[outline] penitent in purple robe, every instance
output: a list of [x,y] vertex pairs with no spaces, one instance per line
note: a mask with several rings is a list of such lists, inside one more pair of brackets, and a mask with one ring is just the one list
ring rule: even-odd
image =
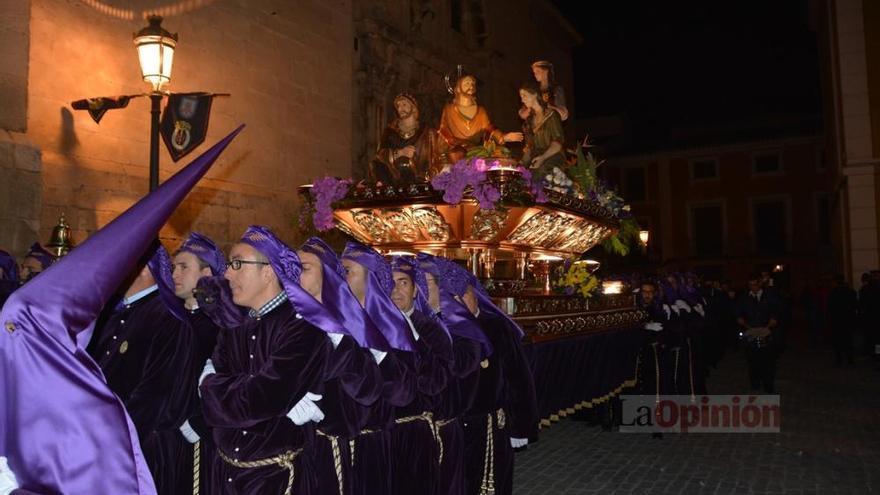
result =
[[438,424],[438,432],[444,447],[444,456],[440,466],[437,493],[448,495],[463,495],[465,491],[464,464],[464,435],[460,418],[472,405],[478,388],[482,355],[482,347],[480,341],[456,335],[452,335],[453,360],[450,366],[450,376],[448,384],[435,409],[435,418]]
[[[202,398],[202,411],[207,424],[213,429],[216,448],[224,455],[239,462],[262,460],[283,454],[289,451],[297,453],[293,463],[295,476],[292,494],[316,494],[316,480],[313,465],[314,428],[312,423],[297,427],[286,415],[307,392],[320,390],[332,345],[324,332],[301,317],[290,302],[285,302],[268,313],[237,328],[221,331],[212,359],[216,372],[205,379],[200,387]],[[288,486],[288,470],[276,465],[243,469],[232,466],[218,457],[213,464],[212,490],[217,494],[254,495],[283,494]]]
[[478,389],[473,403],[463,420],[465,439],[465,464],[466,494],[478,494],[482,483],[489,425],[486,422],[491,421],[494,455],[494,486],[496,495],[508,495],[512,493],[513,471],[513,453],[509,438],[533,438],[537,437],[538,417],[534,385],[531,369],[523,351],[519,333],[509,327],[505,319],[482,308],[477,321],[490,340],[494,350],[488,361],[488,366],[480,370]]
[[[216,454],[211,430],[205,423],[198,394],[198,379],[205,362],[213,353],[218,335],[221,330],[202,309],[196,309],[189,312],[186,326],[189,333],[185,340],[189,343],[188,366],[177,383],[175,396],[178,404],[178,410],[184,415],[178,420],[182,426],[184,421],[188,421],[190,426],[198,435],[199,463],[197,474],[194,468],[194,444],[185,443],[173,463],[167,463],[177,466],[178,473],[172,477],[176,491],[168,493],[191,493],[194,489],[194,478],[198,473],[199,485],[199,493],[206,494],[213,493],[211,489],[211,473],[212,461]],[[175,438],[183,438],[179,430]]]
[[434,319],[414,310],[410,316],[415,331],[419,336],[415,343],[416,353],[416,375],[417,393],[414,400],[396,410],[396,424],[392,431],[392,453],[393,493],[402,495],[416,493],[429,495],[435,493],[439,474],[440,448],[431,423],[424,420],[414,420],[415,417],[428,413],[432,415],[448,382],[450,362],[452,351],[449,335],[437,323]]
[[366,422],[362,431],[352,442],[353,483],[354,493],[360,495],[387,494],[392,493],[392,463],[391,430],[395,425],[395,408],[409,405],[417,396],[416,353],[393,349],[389,351],[379,365],[382,381],[382,391],[380,397],[368,410]]
[[[322,399],[317,403],[326,417],[317,425],[319,432],[315,445],[315,466],[318,482],[318,493],[332,495],[354,493],[350,443],[365,426],[369,416],[370,407],[378,400],[382,391],[382,376],[373,356],[350,336],[343,336],[338,346],[331,352],[328,362],[322,392]],[[338,466],[336,460],[338,456],[340,462]]]
[[113,313],[102,322],[95,332],[90,352],[103,371],[109,386],[123,402],[137,430],[144,456],[150,469],[159,495],[175,495],[185,489],[192,491],[193,448],[178,429],[188,417],[194,403],[195,378],[193,374],[192,350],[197,344],[189,325],[171,316],[158,290]]

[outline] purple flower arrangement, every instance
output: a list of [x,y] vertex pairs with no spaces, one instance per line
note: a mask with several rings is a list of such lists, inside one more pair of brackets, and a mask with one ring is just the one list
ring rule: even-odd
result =
[[[497,201],[501,199],[501,194],[497,187],[487,180],[487,171],[499,166],[500,161],[481,158],[473,158],[468,160],[461,160],[452,165],[450,169],[435,176],[431,181],[431,185],[435,190],[443,192],[443,200],[447,203],[455,205],[460,203],[464,196],[466,189],[470,187],[473,196],[478,202],[481,209],[495,209]],[[536,202],[541,203],[548,201],[544,188],[544,182],[539,178],[534,178],[529,170],[521,166],[516,169],[521,174]]]
[[315,180],[310,191],[311,196],[314,200],[314,207],[313,222],[316,229],[321,232],[330,230],[334,228],[333,211],[332,204],[344,198],[351,187],[352,181],[348,179],[343,180],[333,177],[323,177],[323,178]]

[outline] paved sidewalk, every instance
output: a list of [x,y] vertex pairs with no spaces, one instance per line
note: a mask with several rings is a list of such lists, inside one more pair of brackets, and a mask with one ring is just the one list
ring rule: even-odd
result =
[[[781,434],[667,434],[660,440],[645,434],[627,434],[608,432],[582,422],[564,420],[541,431],[541,440],[516,457],[516,495],[611,493],[815,494],[830,493],[853,494],[880,492],[880,371],[866,359],[858,360],[854,367],[834,367],[831,351],[791,347],[779,360],[777,389],[781,397]],[[747,375],[744,354],[729,352],[708,380],[710,392],[721,394],[747,393]]]

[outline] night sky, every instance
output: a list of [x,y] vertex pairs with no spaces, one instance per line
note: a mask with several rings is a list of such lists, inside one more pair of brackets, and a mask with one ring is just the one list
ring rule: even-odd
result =
[[583,36],[583,45],[574,52],[577,118],[625,114],[632,126],[633,138],[663,141],[671,128],[689,127],[766,119],[781,115],[815,116],[817,123],[821,110],[817,33],[810,28],[810,14],[806,1],[670,2],[601,1],[569,2],[557,0],[556,4]]

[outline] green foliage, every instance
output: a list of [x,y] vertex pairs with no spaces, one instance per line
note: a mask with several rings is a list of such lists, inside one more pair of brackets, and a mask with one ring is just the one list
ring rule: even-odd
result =
[[577,146],[576,153],[577,160],[575,165],[571,167],[567,170],[568,175],[579,186],[581,191],[585,194],[592,190],[596,187],[597,181],[596,169],[599,165],[591,153],[584,154],[582,146]]
[[628,255],[633,246],[640,242],[639,237],[640,228],[637,221],[633,218],[627,218],[620,221],[620,230],[614,235],[603,241],[603,247],[607,252],[623,256]]
[[512,152],[506,147],[502,145],[498,145],[492,140],[488,140],[481,146],[472,148],[467,152],[466,157],[469,158],[509,158]]

